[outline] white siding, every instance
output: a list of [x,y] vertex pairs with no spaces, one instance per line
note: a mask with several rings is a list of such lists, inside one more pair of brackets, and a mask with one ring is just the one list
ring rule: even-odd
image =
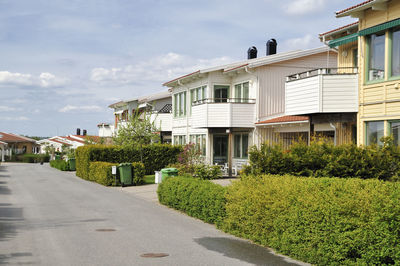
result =
[[168,113],[161,113],[157,114],[152,114],[151,117],[151,121],[155,123],[156,127],[160,128],[162,132],[163,131],[172,131],[172,114]]
[[358,112],[358,75],[324,75],[322,83],[322,112]]
[[311,77],[289,82],[286,83],[286,115],[292,115],[313,113],[317,113],[320,109],[319,102],[319,95],[320,97],[319,89],[320,83],[319,76],[314,76],[316,77]]

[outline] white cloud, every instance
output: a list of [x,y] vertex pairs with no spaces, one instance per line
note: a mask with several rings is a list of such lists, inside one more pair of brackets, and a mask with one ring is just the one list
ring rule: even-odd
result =
[[0,71],[0,85],[5,85],[28,86],[36,86],[44,88],[61,86],[65,84],[67,80],[63,78],[59,78],[52,74],[47,72],[41,73],[38,77],[30,74],[14,73],[7,71]]
[[24,121],[29,120],[28,118],[24,116],[12,117],[6,117],[2,116],[1,115],[0,120],[11,121]]
[[308,34],[302,37],[294,38],[285,40],[282,45],[284,48],[284,49],[289,51],[292,50],[307,49],[311,48],[312,44],[316,41],[318,41],[319,44],[319,41],[314,35]]
[[140,82],[145,82],[149,81],[162,83],[176,77],[201,69],[213,66],[230,63],[232,59],[228,57],[222,57],[207,59],[199,59],[184,55],[173,53],[169,53],[164,55],[150,58],[148,60],[139,62],[134,65],[129,65],[117,68],[95,68],[91,70],[90,80],[94,82],[110,82],[118,84],[126,84]]
[[102,110],[102,108],[100,107],[95,105],[85,106],[81,106],[67,105],[57,111],[64,113],[76,111],[81,111],[98,112]]
[[290,15],[303,15],[313,13],[321,10],[324,8],[326,0],[296,0],[294,1],[293,1],[289,4],[285,6],[285,12]]
[[0,106],[0,112],[10,112],[19,110],[21,109],[13,107],[5,106]]

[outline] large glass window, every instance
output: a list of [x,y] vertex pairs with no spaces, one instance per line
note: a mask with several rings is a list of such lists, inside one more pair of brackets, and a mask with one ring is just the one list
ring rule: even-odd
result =
[[393,139],[395,145],[399,145],[400,143],[400,121],[391,121],[390,124],[390,132]]
[[246,83],[236,84],[235,87],[235,102],[248,102],[249,98],[249,82],[244,82]]
[[219,103],[222,102],[226,102],[228,101],[229,91],[230,86],[219,85],[215,85],[214,88],[214,98],[215,102]]
[[248,134],[235,134],[234,137],[234,157],[237,158],[247,158],[248,156]]
[[384,79],[385,59],[385,33],[380,33],[378,34],[373,34],[369,36],[368,44],[369,46],[369,56],[368,61],[369,59],[368,72],[368,81]]
[[201,102],[207,98],[206,93],[206,86],[202,86],[191,90],[190,93],[190,106],[193,106],[194,103],[199,103]]
[[382,142],[380,140],[384,135],[384,121],[374,121],[370,122],[367,122],[365,123],[366,127],[366,145],[376,144],[381,145],[382,145]]
[[190,143],[191,143],[195,144],[198,151],[204,156],[206,155],[206,135],[204,134],[199,134],[195,135],[190,135]]
[[174,138],[174,144],[177,145],[185,145],[186,143],[186,136],[184,135],[175,135]]
[[186,92],[182,92],[174,95],[174,116],[176,117],[181,116],[185,116],[186,114]]
[[392,46],[391,57],[391,76],[400,76],[400,28],[396,28],[392,30],[391,39],[392,39],[392,43],[391,48]]

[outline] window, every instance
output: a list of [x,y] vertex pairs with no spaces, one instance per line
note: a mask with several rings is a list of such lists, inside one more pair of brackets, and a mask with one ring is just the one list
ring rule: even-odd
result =
[[389,123],[390,127],[390,133],[393,138],[393,139],[395,145],[399,145],[400,143],[400,121],[392,121]]
[[214,88],[214,101],[217,103],[227,102],[228,101],[229,91],[230,86],[220,85],[215,85]]
[[206,135],[204,134],[199,134],[197,135],[190,135],[190,143],[192,143],[196,145],[196,147],[200,153],[204,156],[206,155]]
[[185,145],[186,143],[186,136],[184,135],[175,135],[174,138],[174,144],[177,145]]
[[352,50],[353,60],[352,58],[353,62],[353,67],[358,67],[358,48]]
[[391,33],[391,76],[400,76],[400,27],[393,29]]
[[248,102],[249,98],[249,82],[244,82],[246,83],[236,84],[235,87],[235,102]]
[[381,145],[382,145],[382,142],[380,140],[384,135],[384,121],[375,121],[371,122],[367,122],[365,123],[366,127],[366,145],[376,144]]
[[202,86],[191,90],[190,93],[190,105],[192,106],[194,102],[198,102],[203,100],[207,98],[206,93],[206,86]]
[[368,80],[370,81],[384,79],[385,63],[385,33],[380,33],[378,34],[373,34],[369,36],[368,43],[369,50],[368,61]]
[[186,115],[186,92],[182,92],[180,93],[174,94],[174,115],[175,117],[184,116]]
[[237,158],[242,158],[246,159],[248,156],[248,134],[238,134],[234,135],[234,157]]

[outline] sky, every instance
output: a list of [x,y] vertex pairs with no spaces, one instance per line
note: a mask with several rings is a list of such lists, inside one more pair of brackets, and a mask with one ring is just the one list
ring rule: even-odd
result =
[[98,135],[97,123],[113,121],[113,110],[107,106],[118,101],[167,90],[162,83],[196,70],[246,59],[248,47],[257,46],[259,56],[265,55],[265,43],[272,38],[277,39],[279,52],[319,47],[323,45],[318,38],[318,34],[354,22],[352,18],[335,18],[335,12],[359,3],[362,0],[205,0],[199,1],[165,0],[0,0],[0,131],[33,136],[49,136],[75,134],[77,128],[86,129],[90,135]]

